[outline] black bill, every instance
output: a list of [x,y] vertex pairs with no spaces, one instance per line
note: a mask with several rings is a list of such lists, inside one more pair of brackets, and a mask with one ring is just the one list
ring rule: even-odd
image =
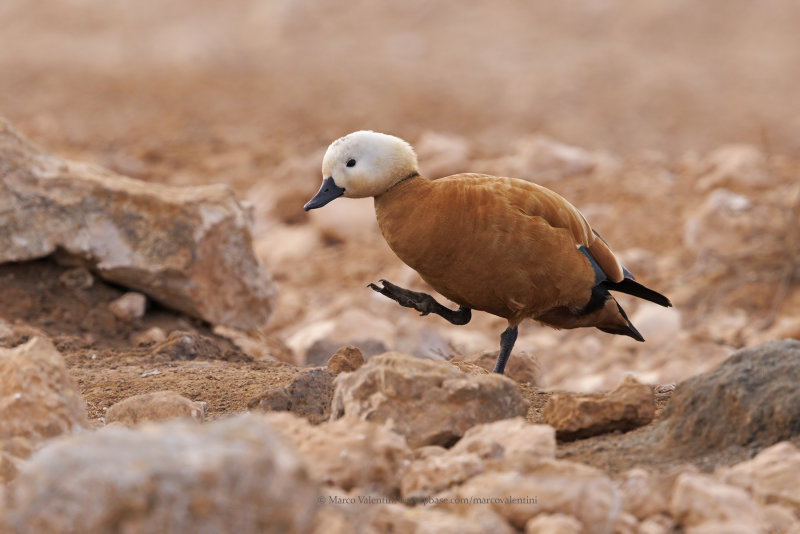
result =
[[307,211],[321,207],[345,193],[345,189],[337,186],[331,176],[323,180],[321,187],[314,197],[304,205],[304,210]]

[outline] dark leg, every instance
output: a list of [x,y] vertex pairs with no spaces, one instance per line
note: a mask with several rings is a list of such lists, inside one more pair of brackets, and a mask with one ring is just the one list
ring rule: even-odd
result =
[[367,286],[372,289],[396,301],[402,306],[414,309],[420,312],[423,316],[432,313],[439,315],[454,325],[463,325],[468,323],[471,318],[471,309],[461,306],[455,311],[450,309],[437,302],[432,296],[425,293],[417,292],[402,288],[382,279],[383,288],[372,283]]
[[500,352],[493,371],[495,373],[503,374],[507,362],[516,341],[518,332],[517,326],[509,327],[500,335]]

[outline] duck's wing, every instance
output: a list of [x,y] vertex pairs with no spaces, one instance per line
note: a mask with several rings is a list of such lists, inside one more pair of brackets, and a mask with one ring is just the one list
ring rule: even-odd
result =
[[555,192],[536,184],[512,179],[511,188],[521,188],[510,196],[517,202],[521,202],[526,214],[542,216],[552,227],[568,229],[573,237],[578,248],[588,259],[595,273],[595,286],[602,284],[606,289],[625,293],[669,308],[672,304],[667,297],[636,282],[634,275],[621,264],[605,241],[589,224],[577,208]]
[[448,178],[452,179],[468,179],[495,188],[505,196],[511,206],[529,216],[542,217],[550,226],[568,230],[573,237],[576,247],[589,258],[596,273],[596,281],[608,280],[612,282],[620,282],[625,278],[633,278],[632,274],[624,268],[606,243],[592,228],[578,209],[560,195],[542,186],[529,182],[512,178],[502,178],[480,175],[463,174]]
[[633,279],[634,277],[619,261],[604,240],[595,232],[593,233],[594,240],[585,248],[589,255],[598,265],[605,274],[608,280],[612,282],[620,282],[626,278]]

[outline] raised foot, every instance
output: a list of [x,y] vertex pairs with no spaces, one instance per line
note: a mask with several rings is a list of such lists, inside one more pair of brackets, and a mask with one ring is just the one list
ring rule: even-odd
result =
[[402,306],[414,309],[420,312],[423,316],[432,313],[440,316],[449,322],[455,325],[460,325],[467,324],[471,318],[471,310],[462,306],[457,310],[452,310],[438,303],[431,295],[402,288],[391,283],[381,278],[382,287],[372,283],[368,285],[371,289],[384,295],[397,302]]

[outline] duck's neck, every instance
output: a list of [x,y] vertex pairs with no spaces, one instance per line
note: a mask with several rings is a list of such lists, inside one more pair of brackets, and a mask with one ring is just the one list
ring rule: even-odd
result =
[[407,257],[411,252],[405,250],[411,241],[415,241],[413,228],[420,215],[417,210],[424,209],[424,200],[429,192],[431,181],[415,173],[400,181],[384,193],[374,197],[376,216],[379,227],[385,239],[392,249],[408,264]]
[[394,203],[393,201],[410,194],[415,194],[416,190],[429,184],[431,181],[421,176],[415,171],[402,179],[396,183],[383,193],[374,197],[376,212],[383,207],[387,207]]
[[[421,178],[419,172],[415,170],[404,177],[389,188],[385,193],[390,191],[398,186],[403,183],[411,179],[416,178]],[[383,195],[378,195],[381,196]]]

